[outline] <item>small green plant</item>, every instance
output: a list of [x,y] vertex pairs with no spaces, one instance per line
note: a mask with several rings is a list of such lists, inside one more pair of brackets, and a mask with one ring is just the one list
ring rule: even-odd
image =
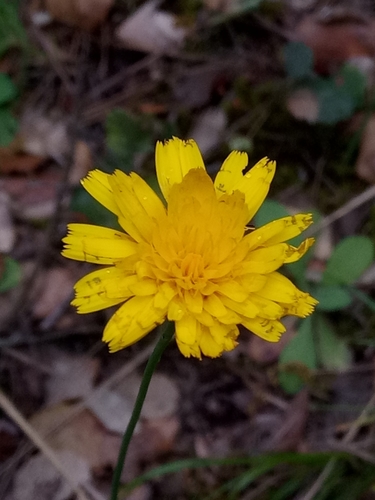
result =
[[[352,304],[354,298],[361,299],[361,293],[356,287],[357,281],[374,260],[374,246],[372,241],[364,236],[351,236],[342,240],[334,249],[323,272],[309,277],[308,269],[314,253],[309,253],[297,263],[288,267],[297,285],[305,289],[319,301],[314,315],[301,322],[297,330],[297,334],[284,348],[279,359],[279,380],[282,387],[287,393],[293,394],[299,391],[305,383],[309,381],[314,370],[320,367],[335,370],[343,369],[349,366],[351,359],[351,355],[347,340],[340,336],[329,319],[327,313],[343,310]],[[275,201],[271,200],[264,203],[256,219],[257,226],[268,222],[276,213],[279,218],[289,214],[284,206]],[[319,214],[314,214],[314,221],[319,220]]]
[[340,452],[328,453],[281,453],[265,454],[249,457],[225,458],[197,458],[180,460],[164,464],[149,471],[135,479],[122,488],[119,496],[120,500],[125,499],[130,491],[142,484],[155,479],[159,479],[166,475],[188,470],[193,471],[208,467],[220,467],[223,472],[229,469],[231,478],[208,494],[200,493],[191,498],[200,498],[204,500],[219,500],[223,499],[234,500],[241,499],[260,485],[270,483],[261,491],[265,496],[254,496],[254,498],[266,498],[270,500],[288,500],[308,486],[311,481],[319,474],[331,459],[337,459],[338,465],[333,471],[325,486],[316,498],[323,500],[333,499],[338,500],[357,498],[369,489],[375,478],[375,470],[374,465],[357,459],[348,454]]
[[30,50],[30,46],[25,29],[20,19],[19,12],[19,0],[2,0],[0,3],[0,58],[4,56],[8,50],[19,48],[26,52]]
[[17,286],[20,281],[21,277],[21,270],[20,266],[17,261],[9,257],[2,257],[2,268],[0,274],[0,293],[3,293]]
[[12,112],[12,107],[18,94],[17,89],[8,75],[0,73],[0,146],[6,146],[13,140],[18,128],[18,123]]
[[316,96],[318,103],[318,114],[316,122],[322,124],[333,125],[352,116],[357,109],[362,108],[365,102],[366,81],[365,77],[358,69],[353,66],[345,63],[336,74],[328,77],[322,77],[314,72],[313,63],[313,54],[311,48],[300,42],[289,42],[284,48],[284,67],[294,89],[308,89]]

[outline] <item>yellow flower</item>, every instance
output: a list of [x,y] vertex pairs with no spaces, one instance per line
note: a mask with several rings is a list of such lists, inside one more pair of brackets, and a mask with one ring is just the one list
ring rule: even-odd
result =
[[63,252],[64,257],[108,266],[84,276],[75,285],[76,296],[72,303],[80,313],[89,313],[122,303],[107,324],[102,338],[113,352],[133,344],[167,319],[175,322],[175,335],[178,346],[184,356],[203,356],[216,357],[236,347],[239,323],[267,341],[277,342],[285,329],[280,320],[285,315],[305,317],[311,314],[317,301],[276,271],[283,264],[294,262],[303,256],[314,241],[309,237],[297,248],[284,242],[298,235],[312,223],[311,213],[281,218],[254,230],[246,226],[264,201],[275,172],[275,162],[265,158],[243,175],[248,162],[247,154],[235,151],[228,156],[213,182],[206,172],[200,152],[195,142],[174,139],[156,145],[156,169],[158,181],[167,206],[136,172],[128,175],[119,170],[110,175],[94,169],[82,182],[85,189],[99,202],[116,215],[124,232],[88,224],[69,224]]

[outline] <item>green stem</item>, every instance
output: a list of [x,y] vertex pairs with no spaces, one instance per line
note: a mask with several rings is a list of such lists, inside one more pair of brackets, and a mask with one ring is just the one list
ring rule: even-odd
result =
[[143,406],[151,379],[157,365],[164,351],[173,337],[174,332],[173,323],[167,322],[166,326],[159,339],[147,363],[140,386],[133,410],[129,423],[123,437],[117,462],[113,477],[110,500],[117,500],[121,476],[129,445],[131,440]]

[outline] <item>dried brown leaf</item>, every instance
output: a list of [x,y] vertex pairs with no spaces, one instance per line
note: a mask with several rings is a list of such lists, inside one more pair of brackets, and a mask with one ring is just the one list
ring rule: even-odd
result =
[[319,101],[317,97],[313,91],[309,89],[305,88],[306,89],[298,89],[292,92],[288,97],[286,102],[286,106],[291,115],[296,119],[305,121],[309,123],[316,123],[319,113]]
[[44,318],[54,311],[61,303],[65,301],[73,289],[73,286],[76,280],[74,276],[72,276],[68,268],[58,267],[48,269],[44,272],[37,287],[40,293],[35,292],[35,301],[33,307],[33,313],[36,318],[40,319]]
[[70,170],[69,175],[69,182],[73,185],[77,185],[81,182],[79,181],[86,176],[89,170],[93,169],[94,165],[91,151],[89,147],[86,142],[80,140],[76,142],[73,159],[73,164]]
[[[99,474],[103,473],[107,467],[113,467],[116,463],[121,440],[121,436],[110,432],[104,427],[91,411],[84,410],[68,422],[68,424],[61,426],[45,439],[54,450],[68,450],[75,453],[84,459]],[[37,413],[32,417],[31,422],[37,432],[45,436],[61,422],[65,421],[70,415],[72,410],[72,406],[66,403],[49,407]]]
[[[45,500],[68,500],[71,496],[73,492],[72,488],[43,454],[37,454],[25,462],[18,470],[15,477],[13,495],[14,500],[28,500],[32,499]],[[87,464],[79,455],[65,450],[56,452],[56,455],[71,479],[77,486],[89,480],[90,476],[89,468]]]
[[0,148],[0,169],[1,173],[6,174],[17,172],[18,173],[29,173],[37,169],[41,164],[44,160],[44,157],[27,154],[12,152],[8,149],[4,148]]
[[375,183],[375,115],[372,115],[367,124],[363,133],[358,156],[355,167],[356,172],[359,177],[371,183]]
[[78,27],[85,30],[92,30],[96,28],[105,21],[111,8],[114,6],[114,0],[45,0],[46,7],[53,18],[66,24]]
[[164,11],[158,10],[159,1],[149,0],[118,26],[116,33],[117,39],[126,47],[135,50],[151,53],[162,54],[175,53],[183,45],[187,31],[185,28],[177,25],[177,20],[174,15]]
[[[142,411],[142,417],[149,419],[157,419],[171,416],[176,412],[178,404],[179,392],[175,382],[169,377],[160,373],[155,373],[152,378]],[[141,381],[141,378],[137,374],[127,378],[127,383],[119,386],[116,390],[118,394],[120,394],[126,399],[133,402],[137,395]]]
[[373,56],[375,52],[375,40],[373,32],[374,20],[370,20],[366,22],[356,18],[350,19],[346,18],[336,19],[332,19],[328,22],[324,23],[320,21],[313,15],[306,15],[296,27],[296,34],[298,39],[307,45],[313,50],[315,67],[318,72],[327,73],[334,71],[343,63],[349,59],[364,56]]
[[46,382],[47,398],[47,405],[53,405],[65,401],[85,397],[93,390],[95,379],[97,378],[100,366],[100,362],[98,358],[93,358],[86,355],[74,355],[58,349],[54,349],[48,351],[48,358],[52,367],[52,371]]
[[10,198],[8,194],[0,189],[0,252],[4,253],[8,253],[12,250],[15,243],[16,237],[16,232],[13,221],[10,208]]

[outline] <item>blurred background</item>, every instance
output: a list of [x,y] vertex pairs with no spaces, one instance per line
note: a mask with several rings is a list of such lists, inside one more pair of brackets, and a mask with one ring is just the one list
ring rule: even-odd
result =
[[266,155],[277,161],[277,172],[269,196],[254,220],[255,227],[287,214],[311,210],[316,223],[308,231],[318,239],[315,246],[303,260],[284,270],[298,286],[320,300],[316,313],[305,321],[286,318],[287,331],[278,344],[270,344],[243,330],[238,348],[219,359],[184,359],[174,344],[168,348],[155,374],[121,480],[126,483],[158,467],[157,471],[142,477],[120,495],[131,500],[174,499],[346,500],[375,498],[375,265],[374,261],[375,209],[375,3],[369,0],[346,1],[310,0],[0,0],[0,498],[8,500],[107,500],[122,435],[128,421],[146,361],[154,345],[155,333],[126,350],[110,355],[100,336],[112,310],[79,316],[70,305],[73,284],[92,267],[61,258],[60,251],[68,222],[80,222],[117,227],[116,219],[85,192],[79,182],[90,169],[136,171],[156,190],[154,142],[175,136],[196,139],[212,176],[232,149],[248,152],[250,166]]

